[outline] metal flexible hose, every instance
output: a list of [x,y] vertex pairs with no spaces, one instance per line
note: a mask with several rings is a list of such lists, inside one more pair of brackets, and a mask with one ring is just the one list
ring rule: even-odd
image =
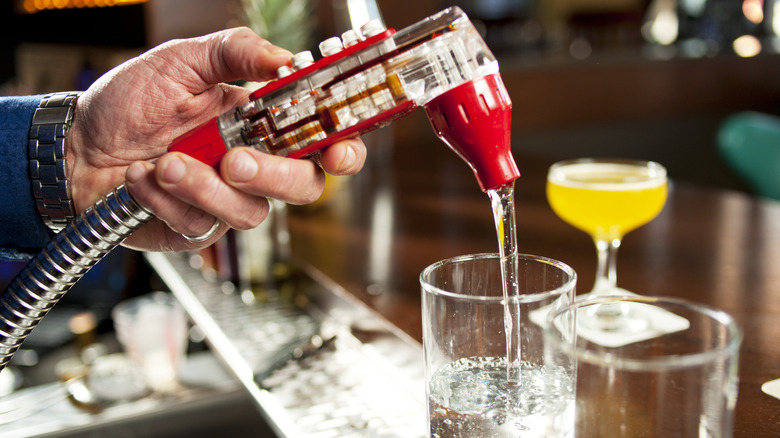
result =
[[0,296],[0,371],[6,366],[22,343],[39,322],[70,288],[99,261],[133,232],[153,217],[152,213],[134,200],[124,185],[120,185],[83,213],[53,238],[22,270]]

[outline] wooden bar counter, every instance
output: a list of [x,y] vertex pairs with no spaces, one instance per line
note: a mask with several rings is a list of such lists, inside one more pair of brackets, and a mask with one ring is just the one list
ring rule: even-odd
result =
[[[331,180],[327,196],[315,206],[291,207],[289,222],[294,257],[312,265],[416,339],[421,341],[421,322],[419,274],[427,265],[442,259],[470,253],[496,252],[498,247],[489,199],[479,188],[469,168],[431,133],[411,136],[414,140],[393,142],[382,129],[368,137],[369,161],[358,176]],[[761,392],[762,383],[780,378],[780,203],[760,200],[744,193],[699,186],[679,181],[671,173],[670,194],[664,210],[653,222],[627,235],[618,254],[618,285],[642,295],[679,297],[714,306],[733,315],[745,332],[741,353],[740,384],[734,436],[756,438],[780,435],[780,401]],[[548,206],[544,192],[546,171],[552,160],[528,156],[516,147],[515,158],[523,175],[514,185],[520,252],[549,256],[569,264],[578,272],[578,293],[588,292],[593,284],[597,258],[591,238],[560,220]]]

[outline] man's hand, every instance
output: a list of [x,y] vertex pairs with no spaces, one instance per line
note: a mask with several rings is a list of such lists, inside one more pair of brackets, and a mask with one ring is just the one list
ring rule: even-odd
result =
[[[119,66],[102,77],[80,97],[69,137],[69,161],[74,202],[77,211],[82,211],[124,180],[134,199],[154,213],[156,218],[129,237],[124,244],[138,249],[160,251],[192,249],[210,244],[231,227],[239,230],[250,229],[260,224],[268,214],[267,196],[295,204],[314,202],[321,195],[324,185],[324,171],[337,175],[354,174],[362,168],[366,154],[365,145],[358,139],[339,142],[323,150],[320,169],[313,161],[277,157],[246,148],[233,148],[225,155],[218,170],[181,153],[166,153],[168,147],[178,136],[247,101],[250,90],[224,84],[232,80],[266,81],[274,78],[276,69],[289,61],[290,53],[267,42],[246,28],[236,28],[193,39],[171,41]],[[191,243],[181,235],[201,236],[217,221],[221,225],[215,236],[202,243]]]

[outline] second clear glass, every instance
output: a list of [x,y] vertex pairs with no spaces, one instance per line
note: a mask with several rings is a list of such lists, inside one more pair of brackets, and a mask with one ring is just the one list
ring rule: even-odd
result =
[[[692,437],[727,438],[733,436],[734,414],[738,392],[739,351],[742,341],[742,332],[734,319],[726,313],[708,306],[674,298],[624,296],[598,298],[576,302],[567,308],[550,313],[545,328],[544,346],[547,365],[567,371],[570,380],[576,381],[576,405],[573,424],[566,424],[559,430],[551,431],[547,438],[576,438]],[[685,327],[665,335],[619,346],[604,346],[595,339],[583,335],[579,329],[579,320],[588,316],[592,308],[620,302],[636,313],[660,312],[669,313],[686,322]]]

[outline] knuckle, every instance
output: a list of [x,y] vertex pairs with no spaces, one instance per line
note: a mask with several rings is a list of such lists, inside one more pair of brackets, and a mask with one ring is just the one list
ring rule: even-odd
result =
[[198,181],[196,182],[194,194],[194,202],[199,205],[204,206],[213,205],[223,207],[225,196],[222,195],[224,184],[217,174],[213,173],[214,174],[208,174]]
[[182,226],[171,228],[182,234],[195,236],[202,234],[208,230],[213,224],[213,217],[209,216],[194,208],[190,208],[176,220],[182,224]]
[[257,228],[268,216],[269,211],[268,200],[264,198],[260,198],[256,206],[246,213],[240,215],[229,226],[238,230],[250,230],[253,228]]
[[[307,161],[299,161],[295,163],[287,163],[283,177],[284,184],[281,187],[287,188],[286,193],[287,195],[285,200],[293,204],[306,204],[311,203],[319,199],[324,189],[324,185],[325,177],[323,171],[312,163]],[[306,172],[300,172],[298,167],[303,165],[310,166]]]
[[307,204],[312,203],[318,200],[321,196],[324,190],[324,184],[316,184],[309,186],[309,190],[302,196],[301,200],[301,204]]

